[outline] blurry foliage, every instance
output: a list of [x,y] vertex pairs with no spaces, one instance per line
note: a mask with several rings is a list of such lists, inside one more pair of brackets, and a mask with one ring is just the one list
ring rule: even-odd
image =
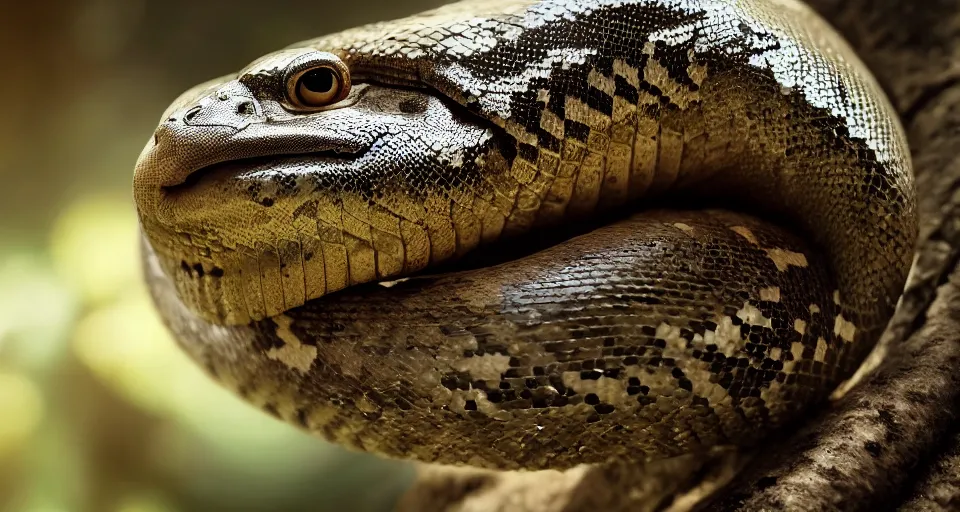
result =
[[132,165],[167,103],[188,86],[238,68],[262,54],[304,39],[362,23],[416,12],[440,2],[427,0],[403,3],[375,0],[340,3],[299,0],[248,0],[196,2],[192,0],[64,0],[59,2],[7,5],[0,23],[0,45],[6,52],[0,95],[8,100],[0,124],[0,308],[0,512],[155,512],[223,510],[387,510],[412,478],[407,465],[343,451],[276,421],[217,386],[175,346],[154,312],[139,275],[136,214],[129,195]]

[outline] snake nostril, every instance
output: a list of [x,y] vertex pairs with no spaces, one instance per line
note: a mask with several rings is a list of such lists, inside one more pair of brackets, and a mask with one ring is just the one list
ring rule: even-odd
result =
[[201,112],[202,108],[201,106],[195,106],[185,113],[183,119],[185,123],[189,123]]
[[237,113],[241,115],[248,116],[255,114],[255,108],[252,101],[246,100],[239,103],[237,107]]

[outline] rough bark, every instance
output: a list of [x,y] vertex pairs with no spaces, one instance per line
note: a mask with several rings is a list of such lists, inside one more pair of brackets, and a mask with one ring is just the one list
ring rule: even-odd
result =
[[680,512],[688,509],[731,481],[746,460],[743,456],[732,451],[720,451],[706,456],[685,456],[644,465],[620,464],[605,466],[580,466],[567,471],[500,472],[432,466],[421,466],[418,482],[403,498],[397,508],[398,512],[442,511],[455,512],[577,512],[616,511],[647,512],[657,511]]
[[[472,473],[474,487],[450,486],[465,476],[435,467],[407,496],[400,509],[424,504],[424,495],[432,497],[431,507],[406,510],[521,510],[536,511],[649,510],[688,510],[698,501],[698,509],[731,511],[790,510],[960,510],[960,310],[960,115],[960,0],[813,0],[809,2],[843,33],[884,86],[901,116],[909,137],[917,179],[921,227],[915,267],[896,314],[876,351],[853,387],[799,430],[766,444],[763,451],[748,459],[725,454],[706,459],[688,458],[677,461],[667,471],[660,465],[580,468],[566,474],[552,473],[504,474]],[[740,465],[747,466],[731,484],[708,499],[701,498],[727,483]]]
[[911,495],[899,510],[913,512],[922,512],[955,510],[960,509],[960,434],[955,432],[946,447],[931,463],[911,491]]

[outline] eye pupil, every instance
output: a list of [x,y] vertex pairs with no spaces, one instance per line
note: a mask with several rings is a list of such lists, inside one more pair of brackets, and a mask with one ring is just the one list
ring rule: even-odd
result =
[[348,97],[351,87],[350,72],[344,62],[335,55],[321,52],[314,54],[309,54],[309,58],[294,61],[285,74],[285,83],[287,106],[293,110],[312,111],[335,104]]
[[333,70],[326,68],[319,68],[307,72],[302,76],[301,81],[302,86],[308,91],[316,93],[326,93],[332,90],[335,86],[336,79]]

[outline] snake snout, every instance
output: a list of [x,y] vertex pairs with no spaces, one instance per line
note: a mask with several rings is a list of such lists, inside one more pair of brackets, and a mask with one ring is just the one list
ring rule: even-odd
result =
[[137,192],[156,193],[156,188],[169,189],[197,179],[196,174],[218,164],[274,155],[330,153],[334,155],[350,155],[362,152],[369,144],[361,137],[335,129],[324,129],[320,126],[306,131],[301,124],[271,113],[271,106],[257,99],[247,87],[237,81],[232,81],[198,98],[172,109],[156,129],[152,140],[145,149],[137,164],[135,172],[135,185]]
[[134,175],[135,198],[142,213],[150,214],[157,210],[162,188],[183,184],[192,173],[211,164],[230,159],[237,150],[218,151],[219,142],[231,138],[252,123],[265,121],[262,107],[247,88],[234,81],[220,87],[200,86],[182,95],[167,112],[137,162]]
[[232,82],[199,100],[196,104],[184,108],[170,116],[165,122],[160,125],[160,129],[167,127],[175,130],[179,125],[194,126],[224,126],[233,128],[238,130],[253,122],[265,120],[262,106],[247,88],[236,82]]

